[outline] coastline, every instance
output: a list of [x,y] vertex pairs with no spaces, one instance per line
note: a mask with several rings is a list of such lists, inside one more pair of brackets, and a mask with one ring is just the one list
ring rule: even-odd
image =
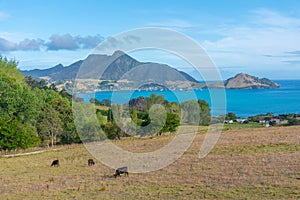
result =
[[[242,117],[254,116],[254,115],[263,113],[272,112],[276,114],[300,113],[300,80],[279,80],[280,88],[266,89],[248,89],[244,90],[240,89],[225,89],[226,97],[227,112],[233,112]],[[159,90],[151,91],[143,90],[137,91],[139,90],[101,91],[86,93],[76,94],[76,97],[84,98],[84,102],[88,103],[90,98],[97,98],[98,100],[109,99],[114,103],[123,104],[127,102],[132,98],[136,98],[140,96],[148,97],[153,93],[160,95],[164,95],[166,99],[171,102],[181,102],[186,100],[197,99],[205,100],[211,105],[210,89],[211,90],[218,93],[218,89],[198,88],[200,89],[194,89],[190,91],[180,90]],[[215,116],[218,115],[217,108],[213,108],[216,112],[211,114]]]

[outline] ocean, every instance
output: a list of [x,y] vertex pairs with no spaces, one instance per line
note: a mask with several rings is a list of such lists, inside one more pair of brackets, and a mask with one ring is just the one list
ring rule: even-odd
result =
[[[89,102],[90,98],[95,98],[100,101],[104,99],[110,99],[114,103],[123,104],[134,98],[141,96],[148,97],[153,93],[164,96],[169,102],[181,102],[193,99],[199,99],[207,101],[210,105],[212,109],[212,115],[216,116],[230,112],[234,112],[238,117],[246,117],[270,112],[276,114],[300,113],[300,80],[277,80],[276,82],[280,84],[281,88],[267,89],[249,89],[244,90],[230,89],[225,89],[225,95],[222,95],[223,90],[217,89],[197,89],[189,91],[181,90],[145,91],[147,90],[135,91],[105,91],[93,93],[79,94],[77,96],[84,99],[85,102]],[[227,108],[218,106],[224,104]],[[216,102],[218,103],[211,103]]]

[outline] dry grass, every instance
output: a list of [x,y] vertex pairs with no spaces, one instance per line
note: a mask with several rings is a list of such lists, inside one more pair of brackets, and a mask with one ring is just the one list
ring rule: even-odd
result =
[[[92,157],[82,145],[63,146],[59,151],[51,151],[35,155],[10,158],[0,158],[0,199],[137,199],[300,199],[300,151],[300,126],[293,127],[252,128],[240,130],[236,129],[223,132],[220,139],[212,152],[203,159],[198,159],[198,152],[205,135],[201,133],[197,135],[192,145],[182,157],[168,167],[157,171],[144,174],[130,174],[129,177],[113,178],[114,170],[96,161],[96,166],[87,167],[87,160]],[[169,142],[173,138],[169,136],[163,136],[158,138],[148,139],[126,139],[115,142],[122,148],[136,152],[152,151]],[[60,159],[61,167],[50,167],[52,159]]]

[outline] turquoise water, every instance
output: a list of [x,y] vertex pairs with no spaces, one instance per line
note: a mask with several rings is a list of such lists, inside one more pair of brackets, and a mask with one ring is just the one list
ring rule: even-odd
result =
[[[264,113],[271,112],[275,114],[300,113],[300,80],[281,80],[276,82],[280,84],[281,88],[269,89],[241,90],[225,90],[226,99],[222,98],[222,90],[214,89],[209,90],[207,89],[188,91],[181,90],[169,91],[112,91],[106,91],[87,94],[79,94],[78,97],[84,98],[84,102],[89,102],[89,98],[95,98],[99,100],[107,99],[111,99],[114,103],[123,104],[134,98],[141,96],[148,97],[153,93],[160,95],[164,95],[167,100],[171,102],[180,102],[192,99],[202,99],[207,101],[212,107],[212,114],[215,116],[229,112],[235,112],[238,116],[243,117]],[[219,106],[224,102],[226,106],[226,110]]]

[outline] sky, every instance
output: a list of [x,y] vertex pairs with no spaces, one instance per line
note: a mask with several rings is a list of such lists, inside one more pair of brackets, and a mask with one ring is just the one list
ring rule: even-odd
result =
[[[0,55],[18,61],[18,67],[23,70],[49,68],[61,63],[66,66],[78,60],[86,58],[99,43],[122,32],[138,28],[152,27],[165,28],[177,31],[195,40],[207,53],[220,71],[221,75],[225,79],[238,73],[242,72],[257,76],[270,78],[275,80],[284,79],[300,79],[300,0],[247,0],[243,1],[233,0],[220,1],[216,0],[205,1],[187,0],[182,1],[168,0],[163,1],[159,0],[144,1],[132,0],[123,1],[89,0],[53,0],[49,1],[31,0],[22,1],[18,0],[0,0]],[[166,63],[180,70],[193,74],[192,70],[177,58],[166,56],[162,53],[146,53],[133,53],[134,57],[141,61],[149,61]]]

